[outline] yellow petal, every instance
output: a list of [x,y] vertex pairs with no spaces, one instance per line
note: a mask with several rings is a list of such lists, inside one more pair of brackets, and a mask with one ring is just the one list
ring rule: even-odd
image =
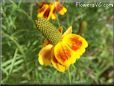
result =
[[64,71],[68,69],[68,67],[61,64],[57,61],[55,57],[51,60],[51,61],[54,68],[56,69],[60,72],[66,72]]
[[44,4],[38,11],[38,13],[37,17],[41,18],[44,17],[44,14],[47,9],[48,9],[49,5],[48,4]]
[[47,5],[49,4],[45,4],[39,9],[37,17],[44,18],[46,18],[48,20],[51,18],[55,19],[57,17],[53,14],[54,8],[54,4],[51,4]]
[[73,34],[69,34],[67,35],[63,38],[63,42],[64,41],[69,45],[72,50],[76,51],[81,48],[84,47],[82,48],[86,48],[88,45],[87,41],[82,37],[79,35]]
[[38,55],[39,56],[38,60],[41,65],[47,65],[51,63],[51,54],[53,45],[49,44],[48,45],[41,49]]
[[64,15],[67,11],[67,9],[58,1],[56,1],[55,4],[55,8],[57,12],[59,12],[60,15]]
[[56,19],[56,15],[53,13],[52,13],[51,17],[54,21]]
[[74,62],[72,61],[73,64],[77,58],[78,59],[85,51],[85,49],[88,45],[87,41],[82,37],[78,35],[74,34],[67,34],[69,35],[65,35],[63,39],[63,41],[66,42],[64,43],[68,45],[68,46],[73,52],[72,58],[74,59]]
[[72,32],[72,26],[71,26],[64,32],[63,36],[68,35],[66,34],[71,34]]
[[58,70],[59,72],[63,72],[68,69],[68,66],[63,66],[65,65],[60,64],[54,56],[54,53],[52,53],[52,57],[53,57],[51,61],[54,68]]
[[[69,66],[72,62],[68,62],[68,60],[72,57],[73,53],[68,46],[63,43],[65,42],[59,42],[54,48],[54,53],[55,57],[59,63],[65,66]],[[70,59],[70,61],[71,61],[71,60]]]
[[64,7],[62,7],[62,8],[59,12],[59,14],[64,15],[67,11],[68,10]]
[[47,17],[48,20],[53,17],[53,20],[55,18],[53,13],[54,9],[54,4],[50,4],[49,6],[50,10],[48,18]]
[[56,1],[55,3],[45,4],[47,3],[42,4],[39,10],[38,11],[37,17],[44,18],[46,18],[48,21],[50,18],[55,19],[56,19],[56,14],[57,12],[62,15],[64,15],[66,13],[67,9],[60,4],[60,2]]

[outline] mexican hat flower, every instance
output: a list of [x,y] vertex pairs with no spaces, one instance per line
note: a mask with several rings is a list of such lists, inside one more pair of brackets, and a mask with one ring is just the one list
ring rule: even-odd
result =
[[36,20],[36,24],[39,31],[40,30],[41,32],[48,41],[49,42],[46,42],[45,46],[42,48],[38,54],[38,60],[41,65],[47,65],[52,64],[54,68],[61,72],[63,72],[68,69],[71,64],[75,63],[76,60],[80,58],[80,57],[85,51],[85,49],[88,45],[87,41],[82,37],[80,35],[72,34],[72,29],[70,26],[67,30],[64,34],[63,34],[55,28],[55,26],[53,25],[47,20],[43,18],[38,18],[38,20]]
[[58,14],[63,15],[67,12],[67,9],[58,1],[54,1],[56,2],[49,3],[49,4],[45,2],[42,2],[39,6],[38,14],[37,17],[40,18],[46,18],[48,21],[50,18],[55,19],[56,19],[57,15],[56,17],[56,13],[60,13]]

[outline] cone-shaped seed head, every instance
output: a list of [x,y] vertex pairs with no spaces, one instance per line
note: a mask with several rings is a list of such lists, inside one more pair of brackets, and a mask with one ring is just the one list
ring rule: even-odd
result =
[[36,23],[38,30],[42,31],[41,32],[44,36],[45,37],[54,45],[58,43],[61,39],[62,38],[62,34],[56,29],[56,27],[47,20],[43,18],[38,18],[36,21]]

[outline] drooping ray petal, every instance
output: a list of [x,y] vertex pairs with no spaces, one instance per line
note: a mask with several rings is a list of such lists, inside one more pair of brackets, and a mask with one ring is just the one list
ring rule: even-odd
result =
[[47,19],[51,18],[50,17],[50,15],[49,17],[51,9],[48,7],[44,13],[43,17]]
[[41,65],[47,65],[51,63],[51,54],[53,45],[49,44],[48,45],[41,49],[38,55],[39,59],[38,57],[38,60]]
[[65,66],[61,64],[57,61],[55,57],[53,57],[51,61],[54,68],[61,72],[63,72],[68,69],[68,66]]
[[[49,4],[49,10],[50,8],[49,17],[48,15],[47,19],[48,21],[51,17],[53,13],[54,9],[54,4]],[[45,17],[44,16],[44,18],[45,18]],[[53,16],[53,18],[54,18],[54,17]]]
[[68,69],[69,66],[65,66],[59,63],[55,57],[54,52],[54,48],[53,48],[51,56],[52,58],[51,57],[51,62],[54,68],[61,72],[63,72]]
[[55,57],[57,60],[59,62],[63,65],[69,66],[71,63],[72,62],[67,62],[69,59],[70,58],[72,57],[73,53],[68,46],[63,43],[65,42],[60,42],[54,47],[54,51]]
[[[72,58],[75,58],[75,60],[79,58],[85,51],[85,49],[88,45],[85,39],[82,37],[78,35],[74,34],[69,34],[65,36],[64,36],[63,40],[69,47],[73,52],[73,54]],[[73,64],[75,62],[74,60]]]
[[54,21],[56,18],[56,14],[54,13],[52,13],[51,17]]
[[59,14],[64,15],[67,11],[68,10],[64,7],[62,7],[62,8],[59,12]]
[[55,15],[53,14],[54,8],[54,4],[48,4],[50,5],[47,4],[43,4],[45,5],[41,5],[43,6],[39,9],[37,17],[44,18],[46,18],[48,21],[51,17],[54,18],[55,18]]
[[67,10],[60,2],[56,1],[55,4],[55,9],[58,13],[59,12],[60,15],[64,15],[67,11]]
[[70,47],[72,50],[76,51],[81,48],[84,47],[82,48],[86,48],[88,45],[87,41],[82,37],[79,35],[73,34],[70,34],[66,35],[63,39],[66,43],[67,41],[67,43]]
[[39,8],[37,17],[42,18],[46,18],[48,21],[51,17],[54,21],[55,20],[57,16],[55,15],[58,13],[62,15],[64,15],[67,11],[67,9],[58,1],[54,1],[56,2],[48,3],[45,2],[38,4]]
[[38,10],[38,14],[37,17],[44,17],[45,10],[46,11],[49,7],[49,5],[47,4],[46,4],[42,5],[42,7]]

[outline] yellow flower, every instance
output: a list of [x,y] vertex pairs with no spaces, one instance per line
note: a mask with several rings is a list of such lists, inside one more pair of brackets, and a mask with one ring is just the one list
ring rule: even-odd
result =
[[47,39],[45,40],[45,44],[43,45],[45,45],[40,51],[38,55],[38,60],[41,65],[48,65],[52,63],[53,67],[58,70],[58,71],[63,72],[68,69],[71,64],[75,63],[76,60],[80,58],[80,57],[85,51],[85,49],[88,45],[87,41],[82,37],[81,36],[76,34],[72,34],[72,27],[69,27],[66,32],[62,35],[62,31],[60,27],[58,31],[48,20],[40,18],[39,19],[35,21],[37,22],[36,23],[38,28]]
[[50,18],[55,19],[56,19],[56,13],[60,13],[58,14],[63,15],[67,12],[67,10],[59,1],[55,1],[55,2],[48,4],[43,2],[40,6],[40,10],[39,8],[37,17],[40,18],[46,18],[48,21]]
[[[43,31],[48,29],[48,30],[53,27],[54,30],[54,27],[52,26],[51,25],[49,22],[43,20],[40,20],[36,21],[38,29],[39,27],[41,32],[41,28],[43,32],[43,34],[47,34],[48,35],[47,38],[49,38],[47,41],[45,46],[41,49],[38,55],[39,59],[38,57],[38,60],[41,65],[50,65],[48,64],[52,63],[53,67],[58,70],[58,71],[63,72],[68,69],[68,68],[71,64],[75,63],[76,60],[80,58],[80,57],[85,51],[85,49],[88,45],[87,41],[82,37],[80,35],[72,34],[72,27],[69,27],[66,32],[62,35],[61,35],[59,31],[57,33],[57,30],[55,34],[53,29],[52,31],[48,33],[48,31],[47,31]],[[61,40],[55,41],[57,42],[52,42],[52,41],[54,38],[57,39],[55,36],[55,35],[59,35],[57,37]],[[46,25],[47,24],[48,24],[47,29],[45,29]],[[50,37],[52,38],[51,40]],[[51,34],[52,34],[51,36],[50,35]],[[53,38],[52,36],[53,35]],[[48,41],[49,40],[51,41]]]

